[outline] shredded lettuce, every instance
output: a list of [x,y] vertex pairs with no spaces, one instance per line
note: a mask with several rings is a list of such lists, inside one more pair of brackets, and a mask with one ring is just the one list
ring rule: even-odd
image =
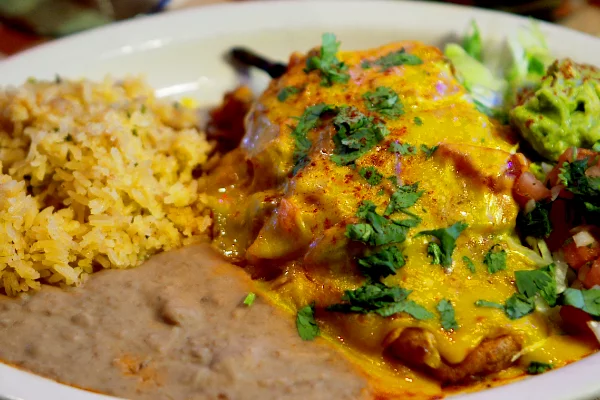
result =
[[494,76],[491,70],[482,63],[467,53],[467,51],[458,44],[451,43],[446,46],[445,51],[445,55],[452,63],[454,67],[456,76],[470,94],[477,108],[488,115],[493,116],[494,112],[501,111],[506,87],[506,80]]
[[513,104],[518,93],[524,89],[535,89],[540,83],[553,59],[543,34],[535,21],[531,20],[530,24],[525,28],[518,30],[517,35],[508,38],[508,44],[512,57],[512,62],[506,72],[506,79],[509,85],[507,94],[509,103]]
[[471,24],[468,32],[465,36],[463,40],[463,47],[468,54],[479,62],[483,62],[483,49],[481,37],[480,33],[479,28],[475,21],[471,21]]
[[489,62],[483,56],[483,42],[479,28],[476,23],[472,21],[466,34],[462,40],[462,44],[452,43],[447,44],[444,51],[445,55],[453,64],[456,76],[469,93],[476,108],[491,117],[497,118],[506,123],[508,111],[515,103],[518,94],[524,90],[537,87],[553,60],[543,34],[535,21],[531,20],[529,25],[520,29],[512,36],[508,38],[508,46],[512,55],[510,64],[496,73]]
[[462,45],[451,43],[447,44],[444,51],[445,55],[453,64],[456,77],[469,93],[476,108],[490,117],[493,117],[505,120],[503,107],[504,99],[507,87],[507,82],[501,77],[495,76],[490,67],[486,66],[483,61],[483,56],[481,35],[478,27],[476,23],[472,20],[468,33],[464,37]]

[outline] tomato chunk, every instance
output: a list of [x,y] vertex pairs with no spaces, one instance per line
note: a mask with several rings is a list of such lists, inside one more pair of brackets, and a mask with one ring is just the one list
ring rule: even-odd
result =
[[600,258],[598,258],[593,263],[583,282],[584,286],[588,289],[600,284]]
[[581,268],[586,263],[594,260],[600,256],[600,246],[596,244],[590,247],[586,246],[577,247],[574,241],[571,241],[563,247],[564,252],[565,260],[572,268],[577,269]]
[[566,332],[572,334],[593,334],[593,333],[587,324],[587,322],[592,320],[591,316],[582,310],[571,306],[562,306],[560,311],[560,315],[563,321],[563,327]]

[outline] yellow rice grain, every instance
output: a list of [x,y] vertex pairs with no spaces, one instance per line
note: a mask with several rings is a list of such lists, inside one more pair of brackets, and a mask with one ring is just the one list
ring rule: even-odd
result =
[[194,169],[205,163],[212,146],[196,128],[196,115],[191,108],[156,99],[152,89],[141,79],[132,77],[117,82],[108,78],[96,83],[87,81],[29,82],[19,87],[0,89],[0,265],[0,287],[8,295],[39,288],[41,283],[60,285],[78,285],[93,271],[105,268],[130,268],[138,265],[153,254],[200,240],[206,240],[211,221],[193,175]]

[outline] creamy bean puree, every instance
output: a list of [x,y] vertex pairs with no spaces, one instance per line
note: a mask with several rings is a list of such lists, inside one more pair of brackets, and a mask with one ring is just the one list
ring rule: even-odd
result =
[[0,297],[0,359],[23,368],[64,383],[113,395],[134,399],[328,399],[334,392],[336,399],[356,399],[369,396],[366,381],[340,356],[320,341],[303,342],[298,335],[291,319],[262,300],[260,294],[251,306],[243,305],[247,293],[259,291],[242,269],[224,262],[206,245],[197,245],[155,256],[138,268],[129,270],[106,270],[93,275],[83,287],[67,290],[45,286],[40,292],[15,298]]

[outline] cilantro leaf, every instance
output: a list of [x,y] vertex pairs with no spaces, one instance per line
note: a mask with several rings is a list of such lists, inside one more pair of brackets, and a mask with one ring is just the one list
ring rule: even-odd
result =
[[295,175],[310,162],[308,154],[313,143],[307,138],[307,133],[318,125],[321,115],[327,111],[331,111],[334,109],[330,106],[322,103],[307,108],[304,112],[303,115],[298,118],[298,122],[291,134],[295,141],[295,150],[293,156],[294,167],[291,175]]
[[400,143],[396,141],[392,142],[391,141],[388,151],[392,153],[398,153],[404,156],[412,155],[416,155],[417,153],[417,148],[414,146],[407,143]]
[[423,194],[423,191],[418,191],[418,183],[414,183],[416,184],[399,186],[397,191],[392,194],[390,201],[384,213],[387,216],[392,214],[395,212],[405,212],[405,209],[410,207],[414,205]]
[[368,69],[375,65],[381,67],[381,70],[384,71],[396,66],[405,65],[419,65],[423,63],[422,59],[415,55],[407,53],[404,48],[397,51],[392,52],[373,61],[369,61],[365,60],[361,65],[363,69]]
[[553,230],[552,225],[550,221],[549,214],[550,203],[544,204],[540,202],[536,202],[534,209],[528,213],[520,212],[517,219],[517,225],[524,236],[530,236],[538,238],[547,238]]
[[306,341],[310,341],[319,336],[320,330],[318,325],[314,317],[314,304],[308,305],[298,310],[296,318],[296,325],[298,333],[301,338]]
[[506,251],[498,244],[494,244],[487,253],[484,258],[483,263],[487,266],[488,272],[492,274],[502,270],[506,270],[506,264],[507,256]]
[[289,96],[294,95],[300,93],[302,89],[298,87],[292,86],[288,86],[283,88],[279,91],[279,92],[277,96],[278,101],[283,102],[285,102]]
[[426,235],[434,236],[440,241],[441,257],[441,263],[443,267],[447,269],[451,267],[452,263],[452,255],[456,245],[456,241],[458,237],[468,226],[465,222],[457,222],[449,227],[432,230],[423,231],[419,232],[417,236]]
[[382,115],[395,119],[404,114],[404,110],[403,105],[397,93],[388,87],[380,86],[376,88],[375,92],[366,92],[363,96],[365,103],[365,105],[368,110],[377,112]]
[[320,71],[321,75],[321,86],[331,86],[335,83],[347,83],[351,76],[346,72],[348,68],[344,63],[339,61],[337,57],[337,54],[340,44],[337,40],[335,35],[331,33],[324,33],[322,36],[322,43],[318,56],[309,57],[306,62],[306,68],[303,70],[308,73],[314,70]]
[[410,315],[414,318],[418,320],[425,320],[433,318],[433,314],[424,307],[411,300],[405,300],[382,308],[377,313],[383,317],[388,317],[393,315],[397,313],[404,312]]
[[379,215],[375,210],[376,208],[375,204],[369,201],[364,201],[360,207],[356,215],[360,218],[365,219],[367,223],[351,224],[346,226],[346,236],[352,240],[359,241],[372,246],[378,246],[395,243],[400,243],[405,241],[408,228],[400,223],[389,220],[383,216]]
[[555,264],[551,264],[536,270],[530,270],[516,271],[515,273],[516,285],[519,292],[529,298],[533,298],[539,293],[542,298],[547,302],[550,307],[554,307],[558,296],[555,275]]
[[518,319],[532,313],[535,309],[535,302],[533,298],[529,298],[519,293],[514,293],[511,297],[507,299],[504,305],[497,303],[484,300],[478,300],[475,302],[475,306],[480,307],[494,308],[503,310],[508,317],[513,320]]
[[584,174],[588,168],[589,157],[584,159],[572,161],[571,163],[565,162],[560,170],[559,178],[562,184],[571,192],[575,195],[575,202],[574,209],[583,211],[587,214],[597,219],[600,212],[600,177],[591,177]]
[[551,364],[534,361],[531,361],[527,368],[527,374],[534,375],[540,374],[552,369],[553,369],[553,365]]
[[495,108],[491,108],[482,103],[475,99],[473,101],[476,109],[480,112],[491,118],[497,119],[500,123],[504,125],[508,124],[509,116],[508,118],[508,113],[502,110]]
[[383,179],[383,175],[374,167],[372,166],[368,166],[370,167],[364,167],[359,170],[359,175],[363,177],[371,186],[375,186],[379,184],[382,180]]
[[345,106],[340,108],[338,113],[333,122],[336,132],[333,139],[335,146],[334,154],[331,155],[332,161],[339,165],[345,165],[350,164],[373,148],[384,138],[390,133],[384,124],[374,122],[372,117],[367,117],[354,107]]
[[442,256],[442,251],[438,243],[434,242],[430,242],[428,245],[427,250],[427,254],[432,257],[432,261],[431,264],[437,264],[435,265],[441,264]]
[[420,126],[424,123],[423,122],[421,118],[417,116],[416,118],[415,116],[413,120],[414,122],[417,126]]
[[478,300],[475,302],[475,306],[479,307],[494,308],[504,310],[505,308],[505,306],[501,304],[494,302],[483,300]]
[[463,261],[472,274],[476,272],[476,268],[474,263],[473,262],[469,257],[465,256],[463,256]]
[[418,319],[431,319],[433,315],[421,306],[406,299],[412,291],[396,286],[390,287],[380,282],[368,283],[354,290],[347,290],[342,297],[344,303],[331,305],[327,309],[330,311],[348,313],[360,313],[364,314],[373,312],[383,317],[388,317],[400,312],[405,312]]
[[442,328],[446,331],[457,330],[459,326],[455,319],[455,311],[451,302],[446,299],[442,299],[438,304],[436,308],[440,315]]
[[249,307],[250,306],[253,304],[256,298],[256,294],[252,292],[250,292],[245,298],[243,302],[243,304]]
[[564,305],[568,305],[582,310],[595,317],[600,317],[600,289],[588,289],[590,290],[567,288],[562,294],[560,303]]
[[397,270],[405,265],[405,260],[401,251],[395,246],[391,246],[378,251],[366,256],[357,259],[357,262],[363,274],[374,280],[376,280],[382,277],[384,278],[390,275],[395,275]]
[[421,151],[425,153],[427,159],[431,158],[434,153],[439,147],[439,145],[437,145],[430,147],[424,144],[423,143],[420,147]]
[[508,317],[513,320],[518,319],[527,315],[533,312],[535,308],[535,303],[533,298],[529,298],[519,293],[515,293],[506,301],[505,306],[505,312]]

